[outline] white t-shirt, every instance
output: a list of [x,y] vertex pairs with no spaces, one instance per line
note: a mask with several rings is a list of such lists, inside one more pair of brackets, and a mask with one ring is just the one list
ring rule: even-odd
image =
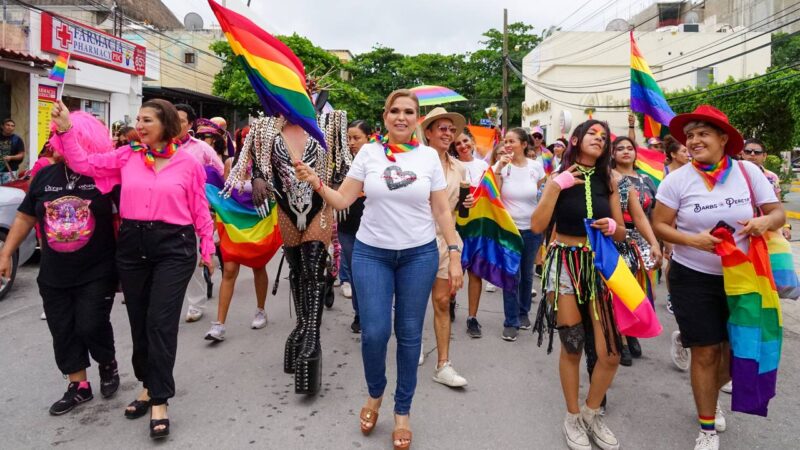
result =
[[502,180],[501,197],[504,205],[519,230],[529,230],[531,226],[531,217],[538,202],[538,183],[545,175],[543,167],[540,162],[526,158],[526,167],[518,167],[510,163],[499,172]]
[[461,164],[467,169],[469,177],[470,185],[474,187],[478,186],[480,183],[484,172],[488,169],[489,165],[486,161],[474,157],[471,161],[467,162],[461,161]]
[[363,183],[366,197],[364,210],[356,238],[367,245],[384,249],[399,250],[411,248],[423,245],[434,240],[436,235],[430,200],[430,192],[446,189],[446,183],[438,154],[433,148],[423,145],[411,152],[395,154],[396,162],[389,161],[381,144],[371,143],[363,146],[354,159],[347,176]]
[[[677,211],[677,231],[689,234],[697,234],[714,228],[719,221],[724,221],[738,231],[735,235],[736,244],[745,254],[749,249],[748,237],[737,233],[744,227],[737,222],[748,220],[753,217],[749,188],[736,160],[734,166],[724,184],[718,184],[709,192],[700,174],[690,163],[672,172],[661,183],[655,198],[668,207]],[[720,257],[712,253],[681,245],[675,245],[672,258],[677,262],[696,271],[716,275],[722,275],[722,266]],[[770,183],[757,166],[749,162],[743,162],[751,182],[757,206],[778,202]]]

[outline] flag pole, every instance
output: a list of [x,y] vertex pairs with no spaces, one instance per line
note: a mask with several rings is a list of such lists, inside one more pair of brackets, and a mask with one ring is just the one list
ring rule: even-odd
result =
[[65,84],[66,80],[66,72],[68,71],[70,56],[71,58],[71,53],[67,51],[66,56],[66,65],[64,75],[64,79],[58,84],[57,89],[57,94],[56,99],[59,103],[62,99]]

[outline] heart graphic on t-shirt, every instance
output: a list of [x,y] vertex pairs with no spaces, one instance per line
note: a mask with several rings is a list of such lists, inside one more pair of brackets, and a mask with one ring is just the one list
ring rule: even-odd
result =
[[417,175],[412,171],[403,171],[398,165],[393,165],[387,167],[384,171],[383,177],[389,190],[394,190],[408,186],[417,180]]

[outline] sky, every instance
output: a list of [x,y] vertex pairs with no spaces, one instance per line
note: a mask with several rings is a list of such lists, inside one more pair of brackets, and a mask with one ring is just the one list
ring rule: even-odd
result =
[[[354,54],[370,51],[377,43],[405,54],[432,53],[451,54],[479,50],[483,33],[491,28],[502,29],[503,7],[508,9],[509,23],[520,21],[534,26],[534,33],[539,34],[551,25],[559,25],[566,30],[603,30],[606,24],[615,18],[627,18],[656,0],[499,0],[403,0],[399,1],[371,0],[251,0],[251,8],[273,33],[286,34],[297,33],[310,39],[314,44],[327,49],[348,49]],[[206,26],[216,23],[206,0],[162,0],[181,22],[187,12],[196,12],[204,18]],[[245,5],[247,0],[228,0],[229,4],[235,1]]]

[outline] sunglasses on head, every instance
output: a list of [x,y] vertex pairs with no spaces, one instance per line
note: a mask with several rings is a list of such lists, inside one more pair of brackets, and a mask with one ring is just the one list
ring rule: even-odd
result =
[[745,154],[752,155],[760,155],[766,152],[763,150],[744,149],[743,151]]

